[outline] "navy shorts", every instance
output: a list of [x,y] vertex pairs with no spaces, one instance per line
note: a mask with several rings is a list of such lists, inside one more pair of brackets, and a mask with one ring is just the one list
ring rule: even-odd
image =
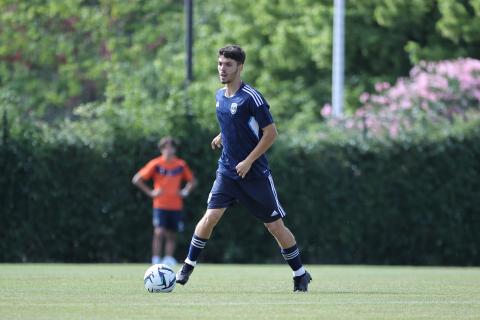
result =
[[174,232],[180,232],[184,230],[183,213],[180,211],[166,210],[155,208],[153,209],[152,222],[154,227],[161,227]]
[[271,175],[267,177],[261,177],[257,178],[236,180],[217,172],[216,180],[214,182],[207,201],[209,209],[227,208],[237,201],[244,204],[253,215],[265,223],[272,222],[280,218],[283,218],[286,214],[279,201]]

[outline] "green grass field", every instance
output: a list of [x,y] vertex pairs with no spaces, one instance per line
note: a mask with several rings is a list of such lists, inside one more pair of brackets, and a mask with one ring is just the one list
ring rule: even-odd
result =
[[357,319],[480,319],[480,268],[432,268],[353,266],[307,266],[314,279],[308,293],[293,293],[291,275],[287,265],[199,265],[185,287],[177,286],[172,293],[149,294],[143,287],[143,273],[149,265],[135,264],[88,264],[80,265],[58,264],[0,264],[0,319],[67,319],[71,320],[78,319]]

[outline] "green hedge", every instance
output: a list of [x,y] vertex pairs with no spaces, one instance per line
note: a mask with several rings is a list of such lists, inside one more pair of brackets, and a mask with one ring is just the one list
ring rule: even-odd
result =
[[[373,143],[320,145],[309,149],[290,145],[285,137],[278,141],[269,155],[278,193],[287,213],[286,223],[295,234],[303,252],[303,259],[308,263],[339,263],[480,265],[480,129],[476,128],[465,135],[418,143],[404,142],[382,147],[373,147]],[[148,261],[151,241],[150,201],[130,183],[130,179],[137,169],[155,154],[156,137],[133,137],[117,131],[111,145],[102,149],[79,143],[45,142],[31,131],[11,138],[5,130],[0,149],[0,202],[0,261],[133,262]],[[227,212],[201,256],[204,262],[281,262],[281,257],[275,242],[264,228],[239,205]],[[218,154],[209,149],[210,134],[192,129],[191,140],[184,140],[180,153],[191,165],[199,180],[199,186],[187,203],[187,230],[180,236],[177,258],[181,259],[186,251],[195,222],[204,212],[206,199],[213,179]]]
[[[480,196],[480,131],[477,127],[465,137],[461,135],[437,141],[427,141],[419,143],[404,142],[373,149],[357,145],[332,145],[309,152],[299,149],[287,153],[283,149],[276,159],[283,158],[283,163],[277,163],[279,191],[284,197],[285,205],[291,214],[293,223],[299,231],[297,235],[309,259],[316,262],[339,263],[420,264],[475,265],[480,264]],[[288,164],[293,164],[296,170],[289,170]]]

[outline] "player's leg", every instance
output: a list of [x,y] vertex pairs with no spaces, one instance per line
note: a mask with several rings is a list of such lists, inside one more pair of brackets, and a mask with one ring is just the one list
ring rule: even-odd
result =
[[207,209],[204,215],[198,223],[197,223],[194,234],[192,238],[187,257],[185,261],[188,265],[189,264],[194,267],[199,256],[202,250],[205,246],[208,240],[211,236],[213,229],[217,224],[225,212],[226,208],[220,208],[216,209]]
[[295,245],[296,243],[294,236],[288,228],[284,224],[282,219],[277,220],[269,223],[263,223],[268,230],[274,237],[280,247],[280,248],[284,249],[289,248]]
[[164,229],[160,227],[154,227],[152,243],[152,264],[157,264],[161,262],[161,256],[162,258],[161,250],[163,246],[164,233]]
[[161,253],[163,245],[164,229],[161,224],[161,210],[157,208],[154,208],[152,214],[153,235],[152,238],[152,255],[151,264],[157,264],[161,262],[161,257],[162,257]]
[[300,254],[295,238],[291,231],[285,226],[282,219],[286,214],[279,201],[274,185],[272,177],[269,176],[264,179],[257,179],[250,181],[245,180],[241,182],[242,188],[240,199],[249,209],[249,211],[262,221],[266,227],[276,240],[280,248],[282,255],[293,271],[294,291],[307,291],[311,277],[304,267],[301,261]]
[[306,274],[306,270],[303,266],[302,261],[300,257],[300,251],[295,240],[295,238],[292,233],[284,224],[282,219],[279,219],[272,222],[265,223],[265,226],[277,241],[281,252],[283,257],[293,271],[293,278],[302,276]]
[[188,281],[189,277],[197,263],[197,259],[202,251],[211,235],[214,228],[223,215],[226,209],[235,199],[235,185],[231,179],[218,173],[215,181],[213,185],[207,201],[208,205],[207,209],[204,215],[197,224],[189,247],[189,251],[181,270],[177,274],[177,283],[184,284]]
[[219,208],[217,209],[207,209],[207,210],[201,220],[197,224],[195,230],[195,234],[199,236],[200,238],[209,239],[212,233],[213,229],[217,224],[225,212],[226,208]]
[[177,263],[176,259],[174,258],[174,254],[176,246],[177,232],[183,231],[183,215],[181,211],[177,210],[170,210],[166,211],[167,215],[165,233],[165,255],[163,259],[162,263],[172,266],[176,265]]
[[266,227],[276,240],[281,250],[282,255],[293,271],[294,291],[308,291],[308,284],[312,279],[309,273],[305,269],[302,263],[299,249],[296,243],[294,236],[288,228],[284,224],[282,218],[272,222],[265,223]]
[[177,263],[174,257],[174,253],[176,245],[176,232],[172,230],[165,230],[165,255],[163,259],[163,263],[168,265],[173,266]]
[[199,256],[201,252],[205,246],[208,240],[211,236],[213,229],[219,221],[225,212],[226,208],[220,208],[218,209],[207,209],[204,215],[198,223],[197,223],[194,234],[191,241],[188,254],[185,263],[195,267]]
[[205,246],[212,233],[213,229],[219,221],[225,212],[226,208],[222,208],[218,209],[208,209],[196,226],[195,231],[190,244],[188,254],[183,265],[181,270],[177,274],[177,278],[176,282],[184,285],[188,281],[189,277],[197,263],[197,259]]

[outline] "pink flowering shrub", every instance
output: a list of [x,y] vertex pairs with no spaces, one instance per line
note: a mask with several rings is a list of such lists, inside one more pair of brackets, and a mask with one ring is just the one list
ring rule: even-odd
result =
[[424,129],[428,127],[440,127],[453,124],[456,119],[468,120],[469,115],[478,116],[480,112],[480,60],[469,58],[435,62],[422,62],[411,70],[408,78],[401,78],[392,86],[388,83],[375,83],[375,93],[362,93],[359,98],[361,105],[354,115],[338,119],[331,118],[331,106],[328,104],[323,107],[321,111],[322,116],[328,120],[329,125],[336,126],[340,125],[346,129],[359,130],[369,135],[396,138],[419,129]]

